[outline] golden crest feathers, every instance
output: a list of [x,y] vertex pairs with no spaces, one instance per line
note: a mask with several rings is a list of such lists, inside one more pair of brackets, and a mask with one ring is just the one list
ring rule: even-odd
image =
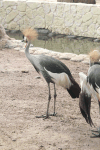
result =
[[31,41],[29,40],[34,41],[37,37],[38,35],[35,29],[34,29],[28,28],[30,29],[24,29],[22,32],[27,39],[27,40]]
[[100,52],[97,50],[93,50],[93,51],[89,53],[90,61],[93,62],[98,62],[100,58]]

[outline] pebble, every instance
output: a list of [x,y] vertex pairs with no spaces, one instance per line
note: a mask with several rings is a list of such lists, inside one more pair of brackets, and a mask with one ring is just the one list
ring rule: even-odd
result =
[[35,79],[40,79],[41,77],[40,76],[36,76]]
[[82,60],[82,63],[87,64],[89,64],[89,61],[88,60],[84,60],[83,62]]
[[59,57],[60,59],[64,59],[69,60],[77,56],[76,54],[70,53],[62,53]]
[[37,31],[38,33],[44,35],[42,34],[46,35],[50,33],[51,32],[47,29],[38,29]]
[[94,42],[100,42],[100,39],[95,39]]
[[76,39],[78,37],[73,35],[72,35],[68,35],[65,37],[72,39]]
[[[60,59],[70,60],[76,62],[82,62],[86,64],[89,64],[89,59],[86,54],[79,54],[79,55],[72,53],[67,53],[55,52],[51,50],[44,49],[39,47],[32,47],[34,46],[30,47],[30,53],[33,54],[38,54],[36,55],[41,54],[45,54],[51,56],[56,57]],[[25,43],[24,43],[20,40],[9,40],[8,43],[11,43],[7,46],[9,47],[5,46],[7,47],[5,48],[12,48],[18,51],[26,53],[25,52]]]
[[23,70],[23,71],[20,72],[24,73],[29,73],[29,71],[28,71]]
[[71,61],[78,62],[80,62],[84,60],[87,56],[85,55],[79,54],[81,55],[76,55],[76,56],[71,58]]

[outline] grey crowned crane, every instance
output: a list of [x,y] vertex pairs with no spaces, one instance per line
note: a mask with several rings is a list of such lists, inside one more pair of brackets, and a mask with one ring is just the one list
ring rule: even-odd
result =
[[67,90],[71,97],[75,99],[75,98],[79,98],[79,94],[81,89],[80,88],[76,81],[74,80],[73,76],[72,76],[70,71],[65,64],[64,64],[60,61],[52,57],[44,55],[32,55],[29,53],[29,49],[31,41],[35,39],[37,35],[36,31],[31,29],[27,29],[23,31],[24,36],[27,38],[28,43],[25,49],[25,52],[26,56],[31,63],[34,67],[38,73],[39,73],[43,76],[46,81],[48,85],[48,89],[49,93],[48,100],[46,116],[37,116],[38,118],[43,117],[48,118],[49,116],[49,107],[51,96],[50,87],[50,83],[53,83],[54,85],[54,111],[53,115],[55,116],[56,115],[55,111],[56,95],[57,97],[55,85],[56,84],[63,87]]
[[[88,71],[88,75],[87,76],[82,72],[79,73],[80,78],[81,90],[79,98],[79,105],[81,112],[83,116],[86,120],[86,122],[90,124],[90,126],[94,125],[91,118],[90,113],[91,102],[91,98],[92,96],[98,101],[99,107],[99,114],[100,112],[100,62],[98,62],[100,57],[100,55],[99,51],[95,50],[94,51],[90,53],[90,67]],[[96,131],[92,130],[92,134],[95,135],[91,137],[100,137],[100,126]]]

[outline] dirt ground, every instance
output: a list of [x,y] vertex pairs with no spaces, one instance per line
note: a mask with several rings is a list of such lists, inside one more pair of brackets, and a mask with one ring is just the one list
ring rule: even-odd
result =
[[[91,128],[85,121],[80,112],[79,105],[79,99],[73,100],[69,95],[66,90],[60,87],[57,87],[57,96],[56,109],[57,115],[56,117],[52,116],[48,119],[44,120],[41,118],[36,118],[37,115],[42,115],[46,113],[48,95],[48,91],[47,84],[43,79],[37,79],[38,74],[30,63],[27,59],[24,53],[17,51],[9,49],[0,50],[0,150],[100,150],[100,138],[91,138]],[[76,81],[79,83],[79,78],[78,73],[81,71],[87,74],[88,65],[81,63],[73,62],[66,60],[60,60],[68,66],[72,73]],[[99,116],[99,111],[98,104],[96,100],[92,100],[91,116],[96,127],[98,126],[100,121]],[[50,113],[54,112],[53,111],[53,86],[51,86],[52,98],[50,105]]]

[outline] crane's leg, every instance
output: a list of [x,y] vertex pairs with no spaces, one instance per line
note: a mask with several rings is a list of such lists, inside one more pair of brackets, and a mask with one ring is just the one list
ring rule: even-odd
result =
[[50,87],[50,83],[48,83],[48,90],[49,92],[48,101],[47,107],[46,118],[50,117],[49,116],[49,108],[51,97]]
[[[96,129],[98,130],[92,130],[92,134],[95,135],[91,137],[94,138],[99,137],[100,139],[100,127],[98,128]],[[100,100],[98,101],[99,103],[99,115],[100,113]],[[96,135],[96,133],[97,133],[97,134]]]
[[55,110],[56,100],[57,95],[56,92],[55,83],[54,86],[54,111],[53,116],[56,116]]
[[50,87],[50,83],[48,83],[48,88],[49,94],[48,99],[47,110],[46,115],[38,116],[35,117],[37,118],[42,118],[47,119],[49,116],[49,108],[51,97]]
[[49,114],[49,116],[56,116],[55,107],[56,103],[56,99],[57,95],[56,93],[55,82],[54,84],[54,110],[53,114]]

